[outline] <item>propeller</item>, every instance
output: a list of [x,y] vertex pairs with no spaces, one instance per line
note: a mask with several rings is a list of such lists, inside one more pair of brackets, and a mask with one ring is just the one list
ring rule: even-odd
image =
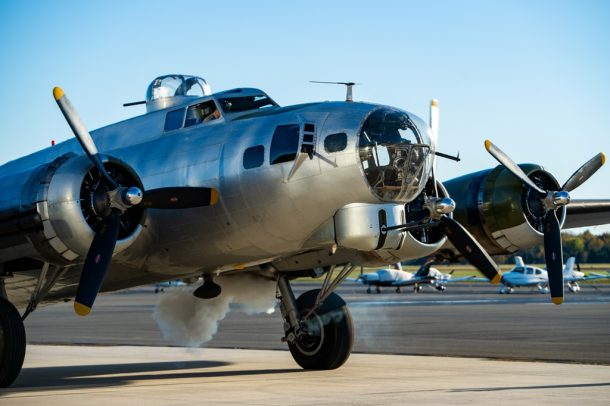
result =
[[[440,198],[438,193],[438,189],[435,177],[436,169],[436,157],[434,153],[432,156],[432,180],[434,187],[434,197],[427,197],[424,205],[430,213],[430,219],[438,221],[439,226],[443,233],[457,250],[474,266],[490,280],[494,284],[499,283],[502,277],[499,267],[480,244],[476,240],[459,222],[447,215],[455,210],[455,202],[448,197]],[[433,150],[437,149],[439,140],[440,114],[438,100],[432,99],[430,105],[431,146]]]
[[474,238],[460,223],[446,215],[440,217],[440,226],[444,233],[455,248],[474,266],[490,280],[492,284],[497,284],[501,281],[502,275],[497,264],[493,260],[485,250]]
[[161,209],[181,209],[208,206],[216,204],[219,197],[216,189],[204,187],[168,187],[149,190],[145,192],[135,186],[121,186],[110,175],[103,164],[102,159],[92,138],[73,106],[61,88],[55,87],[52,92],[61,111],[84,151],[94,165],[99,171],[108,190],[100,200],[107,206],[100,210],[104,217],[100,228],[96,232],[87,254],[82,270],[74,305],[75,312],[83,317],[89,314],[107,273],[117,241],[121,215],[132,207],[138,205],[148,208]]
[[563,303],[564,295],[563,272],[563,259],[560,224],[556,214],[556,210],[568,204],[571,199],[569,192],[575,189],[591,177],[605,162],[605,154],[599,153],[583,165],[575,172],[570,177],[564,184],[559,191],[544,190],[533,182],[512,159],[490,141],[486,139],[485,144],[486,150],[502,165],[508,170],[526,186],[536,191],[544,212],[544,222],[543,229],[546,266],[549,279],[549,286],[552,302],[558,305]]

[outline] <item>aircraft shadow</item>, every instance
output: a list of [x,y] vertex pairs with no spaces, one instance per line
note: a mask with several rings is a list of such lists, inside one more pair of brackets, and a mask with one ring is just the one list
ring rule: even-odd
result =
[[230,365],[232,363],[213,361],[179,361],[177,362],[165,362],[89,365],[49,367],[37,367],[23,368],[20,375],[13,385],[8,390],[0,390],[0,397],[9,393],[47,390],[84,389],[84,388],[121,386],[133,381],[152,381],[167,379],[202,378],[275,374],[294,372],[303,372],[301,368],[287,369],[262,369],[231,371],[203,371],[206,369],[222,367]]

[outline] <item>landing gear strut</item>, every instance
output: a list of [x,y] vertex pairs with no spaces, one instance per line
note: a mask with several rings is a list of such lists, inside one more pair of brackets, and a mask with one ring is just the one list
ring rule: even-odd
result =
[[[332,291],[349,273],[353,267],[345,266],[332,284],[328,275],[322,288],[308,291],[295,300],[293,292],[287,279],[283,274],[279,276],[278,284],[281,310],[285,321],[284,326],[285,334],[284,341],[288,342],[289,349],[295,361],[305,369],[325,370],[338,368],[348,359],[352,349],[354,338],[354,328],[351,315],[344,300],[338,295]],[[328,271],[332,277],[332,269]]]
[[18,375],[21,370],[25,356],[26,340],[24,325],[22,320],[18,312],[10,302],[2,297],[0,297],[0,388],[5,388],[11,385]]

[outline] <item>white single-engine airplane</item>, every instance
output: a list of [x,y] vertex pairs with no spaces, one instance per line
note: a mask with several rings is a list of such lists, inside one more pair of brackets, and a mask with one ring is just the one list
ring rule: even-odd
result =
[[[280,107],[263,91],[245,87],[213,94],[205,80],[194,76],[168,75],[156,78],[150,85],[144,102],[147,113],[89,133],[61,88],[53,89],[54,98],[76,137],[0,166],[0,387],[10,386],[21,370],[26,343],[23,319],[41,304],[74,299],[74,311],[84,317],[91,311],[98,293],[171,280],[203,277],[204,283],[193,294],[203,300],[223,294],[213,276],[243,273],[275,281],[288,346],[297,364],[308,369],[332,369],[341,366],[350,355],[355,331],[347,305],[333,290],[358,266],[383,266],[436,253],[450,257],[463,256],[496,284],[502,276],[489,254],[508,253],[545,241],[552,299],[559,304],[563,298],[561,245],[559,228],[610,223],[610,202],[579,201],[572,215],[569,192],[581,184],[605,162],[600,153],[580,168],[563,186],[538,165],[518,166],[488,140],[485,147],[503,165],[442,183],[433,178],[438,141],[439,115],[436,101],[432,101],[429,124],[412,114],[394,107],[361,102],[320,102]],[[289,281],[295,277],[325,275],[321,288],[294,297]]]
[[431,266],[433,261],[426,261],[415,273],[404,271],[401,264],[397,263],[388,268],[379,269],[373,272],[362,273],[359,277],[354,280],[367,286],[366,293],[371,293],[371,287],[375,287],[377,293],[381,293],[381,287],[394,287],[397,293],[401,293],[401,287],[409,286],[413,286],[415,293],[420,292],[423,286],[427,285],[441,292],[445,291],[447,283],[469,280],[474,278],[472,276],[457,278],[452,278],[452,273],[446,274]]
[[[548,293],[549,289],[548,286],[549,280],[547,271],[534,266],[526,265],[521,256],[515,256],[515,266],[510,271],[503,274],[501,281],[502,286],[498,292],[502,294],[508,294],[513,293],[515,288],[520,287],[535,287],[541,293]],[[609,275],[596,274],[586,275],[582,272],[574,270],[575,261],[575,257],[569,257],[563,270],[563,279],[571,292],[576,293],[581,289],[578,282],[582,282],[603,279],[610,279]],[[485,279],[479,278],[475,278],[476,281],[488,281]]]

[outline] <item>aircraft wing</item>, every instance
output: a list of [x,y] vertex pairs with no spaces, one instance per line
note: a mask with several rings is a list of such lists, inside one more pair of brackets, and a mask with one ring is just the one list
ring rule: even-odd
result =
[[420,279],[412,278],[414,279],[406,280],[401,280],[395,281],[390,284],[393,286],[411,286],[417,283],[430,283],[431,279]]
[[470,278],[469,281],[474,282],[489,282],[489,279],[485,278],[477,277],[474,277],[474,276]]
[[574,199],[567,206],[567,213],[563,228],[564,229],[592,226],[606,224],[610,224],[610,200],[602,199]]
[[473,281],[477,279],[481,279],[483,281],[490,281],[486,278],[477,278],[473,276],[464,276],[466,277],[453,278],[445,280],[444,279],[444,283],[449,283],[465,281]]
[[563,279],[567,282],[585,282],[594,280],[605,279],[610,279],[610,275],[606,275],[594,273],[593,273],[583,277],[576,278],[574,277],[566,277]]

